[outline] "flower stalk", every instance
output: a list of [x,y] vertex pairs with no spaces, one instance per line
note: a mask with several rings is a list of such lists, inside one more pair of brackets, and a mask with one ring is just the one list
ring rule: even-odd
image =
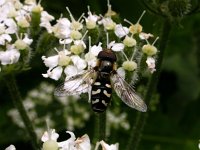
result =
[[106,136],[106,110],[104,113],[96,114],[95,117],[95,130],[94,128],[95,132],[93,133],[95,133],[94,138],[94,143],[96,143],[98,141],[105,140]]
[[22,98],[20,93],[16,82],[15,79],[14,75],[10,75],[12,74],[8,75],[7,75],[5,79],[5,82],[8,88],[9,92],[11,96],[11,98],[15,106],[19,112],[20,115],[22,119],[29,136],[31,138],[31,142],[34,150],[36,150],[40,149],[40,148],[37,137],[35,132],[31,121],[26,111],[22,102]]
[[[154,72],[149,81],[146,93],[144,99],[144,100],[148,106],[149,105],[155,89],[157,85],[159,77],[164,56],[165,49],[167,45],[168,40],[171,29],[171,25],[169,20],[166,18],[163,24],[159,42],[159,47],[157,48],[161,51],[158,53],[158,57],[156,67],[156,72]],[[138,112],[136,119],[136,121],[133,126],[132,129],[131,133],[127,146],[126,150],[137,150],[138,146],[142,136],[142,132],[144,128],[145,123],[148,116],[148,112],[146,113],[142,113]]]

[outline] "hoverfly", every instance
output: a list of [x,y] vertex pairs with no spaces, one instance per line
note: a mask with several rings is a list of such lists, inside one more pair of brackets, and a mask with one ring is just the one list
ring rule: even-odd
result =
[[112,88],[112,86],[116,93],[119,97],[120,97],[122,101],[130,107],[131,107],[142,112],[146,112],[147,108],[147,107],[143,100],[137,95],[132,87],[121,77],[117,74],[116,67],[116,62],[117,58],[115,54],[112,50],[108,49],[104,49],[103,51],[99,52],[99,53],[97,57],[97,62],[96,67],[95,67],[71,77],[70,77],[62,84],[55,89],[54,94],[54,95],[59,96],[75,95],[80,94],[87,91],[92,92],[89,94],[91,105],[91,106],[94,112],[99,112],[97,113],[103,112],[106,110],[111,100]]

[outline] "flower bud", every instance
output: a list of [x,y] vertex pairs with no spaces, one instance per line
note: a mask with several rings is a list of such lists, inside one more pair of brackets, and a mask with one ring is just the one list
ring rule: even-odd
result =
[[130,33],[134,34],[142,32],[142,28],[144,28],[138,23],[131,25],[129,28]]
[[17,16],[18,15],[16,10],[13,8],[14,9],[10,9],[8,13],[8,17],[13,18]]
[[123,62],[122,66],[125,70],[130,71],[135,71],[133,70],[137,69],[137,63],[133,61],[127,61]]
[[134,38],[126,36],[124,40],[123,39],[123,44],[128,47],[132,47],[136,45],[136,40]]
[[72,45],[70,49],[70,51],[76,55],[77,55],[81,54],[84,50],[84,48],[82,44],[78,44],[80,45]]
[[59,52],[59,56],[58,63],[59,66],[66,66],[70,63],[71,59],[70,57],[65,55],[64,52]]
[[18,10],[22,8],[23,6],[23,4],[19,1],[14,1],[14,5],[15,9],[19,9]]
[[114,30],[116,25],[116,23],[112,22],[107,22],[109,23],[105,23],[104,26],[106,29],[107,30]]
[[74,30],[81,30],[83,27],[82,23],[81,23],[77,21],[73,21],[71,24],[71,29]]
[[37,5],[33,7],[32,10],[33,13],[41,13],[43,11],[43,7],[41,5]]
[[148,44],[144,45],[143,45],[142,49],[143,53],[147,54],[149,56],[155,55],[157,52],[157,48],[155,46]]
[[88,29],[94,29],[96,26],[96,22],[91,20],[88,20],[86,23],[87,30]]
[[24,3],[28,5],[32,5],[36,4],[36,0],[25,0]]
[[23,50],[27,48],[28,46],[23,40],[19,39],[17,40],[16,40],[14,44],[17,49]]
[[47,141],[43,143],[43,145],[42,150],[58,150],[58,143],[56,141],[52,140],[47,140]]
[[30,24],[25,18],[21,18],[23,19],[18,20],[17,24],[21,27],[24,28],[26,28],[30,26]]
[[70,37],[75,40],[78,40],[82,38],[82,34],[78,31],[75,30],[71,31]]
[[117,13],[116,12],[112,10],[108,10],[106,14],[105,13],[105,17],[112,17],[117,15]]

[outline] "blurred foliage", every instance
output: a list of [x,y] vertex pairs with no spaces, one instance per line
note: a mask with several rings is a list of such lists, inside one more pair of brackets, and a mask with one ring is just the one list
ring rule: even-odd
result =
[[[200,14],[196,14],[187,16],[177,24],[173,23],[173,27],[165,55],[161,74],[157,88],[157,93],[154,97],[159,97],[159,102],[156,102],[157,109],[153,109],[150,113],[145,127],[141,143],[139,147],[140,150],[175,150],[179,149],[184,150],[197,150],[200,137],[200,82]],[[7,88],[2,80],[0,83],[0,100],[0,149],[4,148],[11,144],[16,145],[17,149],[30,149],[30,145],[26,143],[27,138],[23,129],[14,124],[8,115],[8,111],[13,108]],[[42,6],[51,14],[58,18],[61,14],[68,15],[65,6],[69,7],[74,16],[79,17],[82,12],[87,12],[87,5],[89,5],[92,12],[104,14],[107,8],[106,0],[77,0],[57,1],[49,0],[47,1],[42,1]],[[29,91],[37,87],[43,80],[53,84],[56,84],[40,75],[46,71],[41,59],[42,54],[37,54],[33,59],[31,63],[32,69],[17,76],[17,81],[23,97],[24,99],[26,97]],[[136,22],[138,18],[144,9],[136,0],[115,0],[111,1],[112,7],[122,18],[126,18],[132,22]],[[141,22],[146,32],[151,32],[158,36],[159,33],[160,25],[162,21],[159,17],[150,13],[146,13]],[[111,134],[108,139],[110,143],[120,142],[120,149],[124,147],[129,136],[129,130],[117,129],[112,129]],[[88,121],[84,122],[85,126],[74,130],[77,136],[86,133],[92,138],[94,129],[94,116],[93,111],[89,110],[92,115]],[[127,112],[129,122],[135,121],[136,111],[122,106],[121,112]],[[55,126],[59,131],[60,134],[64,133],[67,128],[62,125],[60,126]],[[110,109],[114,109],[120,105],[124,105],[117,101],[112,104]],[[60,120],[59,114],[54,121],[56,122]],[[56,100],[52,106],[53,108],[57,107]],[[86,102],[83,107],[90,107]],[[70,109],[66,105],[66,109]]]

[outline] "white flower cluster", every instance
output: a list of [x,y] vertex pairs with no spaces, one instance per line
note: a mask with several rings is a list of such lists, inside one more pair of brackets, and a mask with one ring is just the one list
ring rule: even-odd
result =
[[[61,142],[57,142],[57,140],[59,136],[59,134],[55,132],[55,129],[50,129],[47,131],[45,131],[41,139],[43,143],[42,150],[79,150],[89,150],[93,149],[91,148],[92,146],[90,142],[89,136],[86,134],[81,137],[76,138],[73,132],[67,131],[65,132],[68,133],[70,136],[70,138],[66,140]],[[102,148],[102,150],[117,150],[119,149],[119,145],[118,143],[109,145],[110,144],[108,144],[102,140],[102,141],[96,143],[94,150],[98,150],[100,145]],[[11,145],[4,150],[16,150],[15,146],[13,145]]]
[[[80,107],[80,104],[76,103],[76,100],[80,99],[79,98],[78,96],[73,96],[65,98],[61,97],[55,97],[57,101],[53,101],[54,99],[53,94],[52,96],[53,90],[56,88],[52,85],[44,82],[42,82],[38,87],[30,91],[27,95],[23,102],[23,104],[25,108],[28,113],[29,117],[33,123],[37,134],[39,138],[40,137],[45,127],[41,126],[41,124],[45,124],[45,122],[46,118],[50,118],[49,121],[50,126],[55,126],[57,125],[53,118],[58,115],[60,116],[63,115],[62,119],[65,119],[61,121],[67,123],[62,125],[67,127],[67,129],[72,131],[76,128],[81,128],[85,125],[85,121],[89,120],[90,115],[89,110],[88,112],[87,107]],[[22,121],[18,111],[15,109],[10,109],[7,114],[11,117],[13,122],[18,126],[21,128],[24,128],[24,125]],[[38,112],[42,111],[38,109],[42,106],[42,109],[48,108],[48,106],[53,105],[58,102],[60,103],[58,104],[57,105],[57,109],[56,107],[52,114],[52,110],[46,109],[45,113],[42,115]],[[68,107],[65,106],[70,106],[70,110]]]
[[[83,136],[76,139],[76,138],[73,132],[67,131],[66,133],[70,134],[70,138],[66,140],[61,142],[57,142],[57,140],[59,136],[59,134],[55,132],[55,129],[50,130],[45,132],[42,137],[41,139],[44,143],[43,144],[43,150],[57,150],[59,147],[59,150],[91,150],[91,145],[89,137],[87,134],[83,135]],[[101,141],[96,144],[95,150],[98,150],[99,145],[101,145],[103,150],[118,150],[118,143],[109,145],[103,141]]]
[[[46,78],[50,78],[56,80],[60,79],[63,72],[67,78],[83,71],[87,69],[96,65],[97,54],[105,48],[111,49],[119,54],[123,55],[125,59],[121,65],[123,69],[129,71],[133,71],[137,69],[138,64],[137,59],[137,53],[146,54],[147,58],[147,65],[151,72],[155,72],[155,60],[154,56],[157,54],[157,49],[154,45],[155,41],[152,45],[147,40],[154,36],[151,34],[142,32],[142,27],[139,22],[143,15],[140,18],[136,24],[133,24],[126,20],[124,21],[130,24],[129,28],[124,26],[120,23],[115,22],[112,18],[116,14],[111,8],[111,6],[108,2],[108,11],[104,16],[92,14],[88,6],[88,16],[83,15],[77,20],[75,20],[68,7],[67,10],[70,16],[70,19],[63,17],[59,18],[54,25],[51,25],[51,21],[55,19],[51,16],[45,13],[42,14],[41,22],[41,26],[47,29],[47,32],[53,35],[59,39],[59,43],[64,47],[60,50],[56,49],[57,53],[56,55],[47,57],[46,56],[42,56],[45,66],[49,68],[45,74],[41,74]],[[102,44],[103,40],[95,45],[91,45],[91,39],[89,33],[91,34],[94,30],[106,32],[107,38],[107,42]],[[109,33],[113,33],[115,37],[109,43]],[[143,45],[143,47],[139,46],[146,41],[148,43]],[[86,46],[88,41],[89,41],[89,47]],[[107,45],[107,47],[102,47],[102,45]],[[129,57],[131,52],[133,56]],[[102,35],[96,35],[97,37]]]
[[117,113],[116,111],[112,112],[114,111],[109,111],[108,109],[107,114],[107,122],[106,126],[107,136],[109,137],[111,133],[110,133],[111,131],[110,130],[114,128],[114,129],[118,129],[122,130],[120,129],[128,130],[130,129],[130,125],[128,120],[127,117],[127,113],[123,112],[124,113]]
[[[53,97],[52,94],[55,87],[51,84],[45,83],[47,82],[42,82],[38,87],[34,89],[29,91],[23,102],[23,104],[25,108],[28,113],[29,117],[33,123],[38,137],[40,137],[45,127],[41,126],[41,124],[45,124],[46,117],[47,118],[49,118],[49,125],[51,126],[55,126],[57,125],[53,118],[56,114],[60,116],[65,120],[61,121],[66,123],[62,126],[67,126],[67,130],[74,131],[75,128],[80,128],[84,127],[86,121],[89,120],[90,116],[91,116],[90,112],[86,106],[76,102],[76,101],[81,98],[79,96],[59,97]],[[129,123],[127,119],[127,114],[125,113],[117,113],[117,111],[108,111],[107,116],[108,120],[107,121],[107,125],[106,127],[108,132],[107,135],[109,136],[110,132],[113,128],[116,129],[123,129],[128,130],[130,127]],[[18,127],[23,128],[24,128],[24,125],[22,121],[18,111],[15,109],[10,109],[7,114]],[[42,110],[37,109],[41,107],[42,105],[42,109],[44,109],[51,105],[55,105],[53,104],[59,102],[59,106],[57,103],[57,107],[53,112],[54,112],[54,116],[52,116],[52,108],[49,112],[46,108],[46,113],[41,116],[42,115],[38,113]],[[56,98],[56,101],[54,101],[54,98]]]
[[29,55],[30,51],[30,46],[33,41],[30,37],[30,29],[32,18],[32,14],[35,13],[39,13],[44,12],[42,7],[38,3],[37,5],[36,0],[25,0],[24,3],[21,3],[20,0],[0,0],[0,68],[6,65],[14,64],[18,62],[24,51],[29,51],[27,52]]

